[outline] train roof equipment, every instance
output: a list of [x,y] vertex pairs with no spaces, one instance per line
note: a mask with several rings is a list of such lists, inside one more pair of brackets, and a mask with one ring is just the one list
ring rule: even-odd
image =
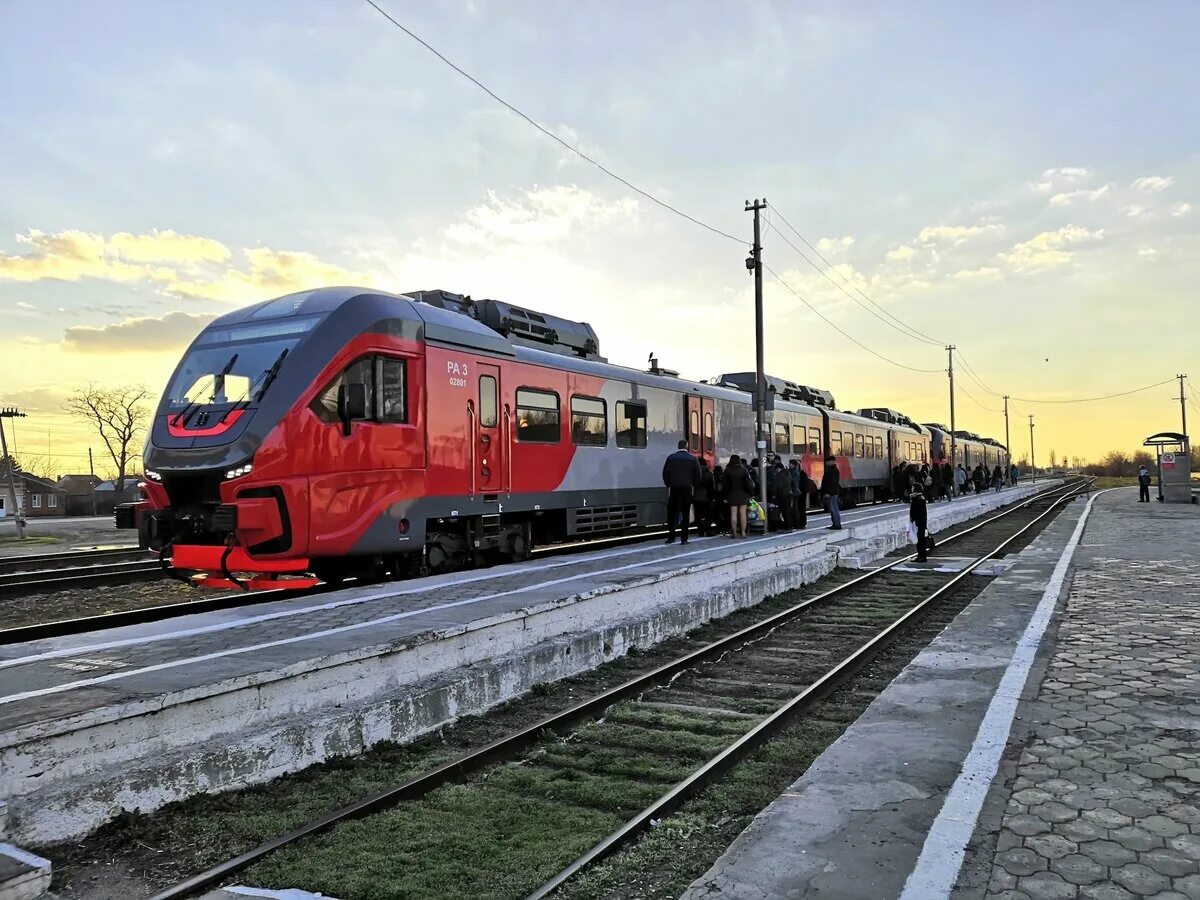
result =
[[[768,374],[765,378],[768,391],[774,393],[778,399],[797,402],[810,406],[836,409],[834,398],[830,391],[804,385]],[[756,372],[738,372],[736,373],[725,373],[708,380],[710,385],[733,387],[752,394],[756,391]]]
[[911,428],[919,433],[923,433],[921,426],[908,416],[893,409],[881,407],[861,408],[856,413],[863,417],[872,419],[894,425],[899,425]]
[[600,356],[598,336],[590,324],[539,312],[502,301],[492,299],[474,300],[468,295],[457,294],[439,289],[409,292],[404,295],[425,304],[453,311],[471,317],[515,344],[601,362],[608,361]]

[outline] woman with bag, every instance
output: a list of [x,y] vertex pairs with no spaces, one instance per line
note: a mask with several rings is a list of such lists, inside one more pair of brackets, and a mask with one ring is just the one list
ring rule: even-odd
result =
[[724,473],[725,495],[730,511],[730,532],[732,538],[747,537],[748,506],[754,494],[754,483],[747,468],[743,465],[739,456],[733,455]]

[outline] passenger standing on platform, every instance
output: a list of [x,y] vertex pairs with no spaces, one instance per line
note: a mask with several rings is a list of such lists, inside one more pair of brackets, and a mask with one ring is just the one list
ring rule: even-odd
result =
[[892,469],[891,478],[891,495],[894,500],[900,501],[904,498],[903,489],[905,461],[901,461]]
[[807,526],[807,509],[809,489],[809,480],[799,460],[794,457],[790,462],[790,475],[792,479],[794,496],[793,495],[794,512],[796,527],[802,530]]
[[932,467],[931,471],[932,485],[932,492],[931,499],[936,500],[944,498],[944,484],[942,467],[940,463],[935,462]]
[[932,501],[933,497],[932,491],[933,487],[932,475],[928,463],[923,463],[919,473],[919,479],[922,491],[928,501]]
[[714,487],[714,477],[708,466],[707,460],[701,457],[698,461],[701,468],[701,478],[695,489],[693,500],[693,506],[697,532],[701,536],[706,536],[711,533],[712,525],[712,510]]
[[775,503],[779,509],[783,524],[784,530],[789,532],[794,529],[794,488],[791,473],[784,467],[781,459],[777,457],[772,472],[771,487],[775,496]]
[[749,471],[742,463],[741,458],[734,454],[724,472],[725,495],[730,511],[730,529],[732,538],[747,537],[748,504],[754,493],[754,483]]
[[826,458],[821,485],[821,491],[825,498],[825,503],[829,511],[832,521],[829,530],[842,530],[841,518],[839,506],[840,496],[840,477],[837,466],[837,458],[831,455]]
[[1011,484],[1015,485],[1017,483],[1019,476],[1019,472],[1018,467],[1012,463],[1010,471],[1010,478]]
[[1150,502],[1150,487],[1152,478],[1146,466],[1142,465],[1139,469],[1138,475],[1139,493],[1139,502]]
[[945,499],[949,500],[953,496],[954,490],[954,471],[948,460],[941,465],[942,470],[943,490]]
[[926,562],[928,549],[931,549],[934,545],[928,534],[928,515],[927,502],[922,492],[914,491],[911,496],[910,503],[910,521],[915,525],[917,532],[917,562]]
[[1003,471],[998,463],[994,468],[992,474],[992,481],[995,492],[999,493],[1001,491],[1003,483]]
[[710,502],[710,516],[714,533],[719,533],[725,531],[728,516],[727,511],[728,507],[725,497],[725,485],[724,470],[722,466],[715,465],[712,471],[714,484]]
[[678,442],[678,450],[667,458],[664,464],[662,475],[664,485],[668,488],[667,514],[668,518],[668,537],[665,544],[674,544],[676,531],[682,520],[681,543],[685,545],[688,541],[689,529],[689,517],[695,488],[700,483],[702,470],[695,456],[688,452],[686,439]]
[[954,471],[954,483],[957,494],[961,496],[965,493],[967,482],[967,474],[963,464],[959,462]]
[[975,490],[977,494],[982,494],[985,488],[987,477],[981,464],[978,464],[975,469],[972,476]]

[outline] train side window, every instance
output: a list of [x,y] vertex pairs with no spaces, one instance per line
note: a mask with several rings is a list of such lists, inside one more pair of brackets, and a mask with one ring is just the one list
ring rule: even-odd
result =
[[795,425],[792,429],[793,453],[799,455],[806,453],[806,430],[804,426],[800,425]]
[[775,452],[786,454],[791,452],[791,445],[789,437],[789,429],[787,423],[775,423],[775,437],[774,442]]
[[516,391],[517,440],[521,442],[550,443],[558,443],[561,437],[559,397],[555,393],[539,390],[522,388]]
[[855,455],[859,458],[865,458],[864,436],[858,433],[855,437]]
[[885,457],[883,436],[876,436],[874,441],[876,448],[876,454],[877,458],[882,459],[886,458]]
[[497,426],[498,416],[498,408],[497,385],[496,379],[492,376],[484,375],[479,378],[479,423],[481,427],[491,428]]
[[607,442],[607,409],[605,401],[596,398],[571,396],[571,430],[573,443],[584,446],[605,446]]
[[704,446],[705,452],[710,454],[714,452],[715,448],[714,437],[714,429],[713,414],[709,412],[704,413]]
[[840,456],[842,453],[842,436],[840,431],[830,431],[830,449],[829,451],[831,456]]
[[340,387],[353,383],[362,383],[366,386],[368,418],[375,418],[375,368],[373,358],[368,356],[354,361],[333,379],[310,404],[310,409],[324,422],[333,424],[339,422],[337,397]]
[[644,402],[636,402],[618,401],[616,405],[616,445],[620,448],[645,448],[647,444],[647,408]]
[[820,455],[821,451],[821,429],[812,426],[809,430],[809,453],[815,455]]
[[[379,421],[386,423],[405,423],[409,420],[407,416],[406,377],[406,360],[390,357],[377,357],[376,381],[379,386],[378,397],[379,408],[378,415]],[[494,379],[493,381],[493,420],[494,416]]]

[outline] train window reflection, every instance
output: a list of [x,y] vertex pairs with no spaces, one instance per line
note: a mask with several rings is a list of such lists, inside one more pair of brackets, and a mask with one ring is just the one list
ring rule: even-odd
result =
[[479,423],[481,427],[491,428],[497,426],[498,414],[497,381],[493,376],[484,375],[479,378]]
[[647,413],[645,403],[637,402],[618,401],[616,405],[616,445],[621,448],[645,448],[647,444]]
[[775,430],[774,448],[777,453],[791,453],[791,448],[788,425],[784,423],[776,423]]
[[380,356],[378,360],[378,374],[380,413],[380,421],[387,423],[407,423],[406,382],[406,360]]
[[607,410],[605,401],[599,399],[576,396],[571,397],[571,430],[573,444],[585,446],[605,446],[607,442]]
[[530,389],[517,389],[516,397],[517,440],[521,442],[558,443],[561,435],[559,398],[555,393]]

